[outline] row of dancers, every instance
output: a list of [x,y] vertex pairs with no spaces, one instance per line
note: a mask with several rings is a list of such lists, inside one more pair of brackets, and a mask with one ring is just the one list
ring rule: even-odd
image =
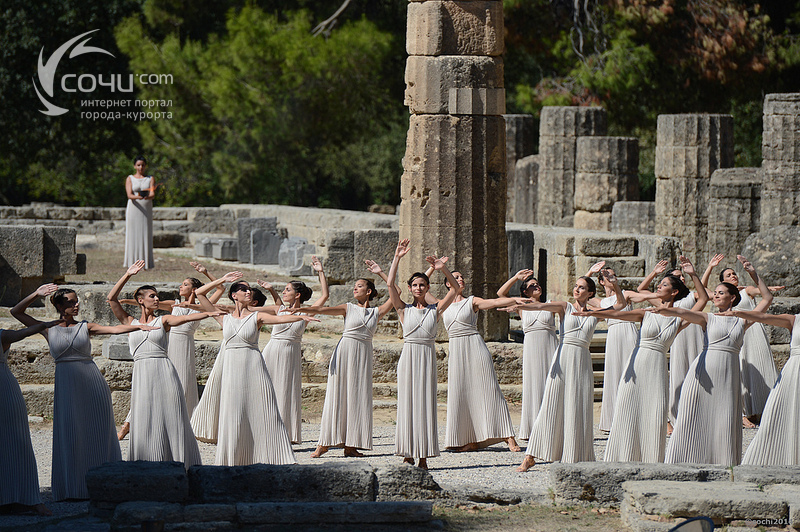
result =
[[[607,351],[625,351],[617,324],[641,322],[615,386],[603,384],[617,393],[603,402],[611,411],[606,460],[736,464],[741,456],[742,410],[738,359],[745,332],[755,321],[788,327],[792,332],[792,355],[800,354],[800,335],[794,330],[795,316],[763,314],[773,297],[748,261],[740,259],[763,297],[752,312],[732,309],[748,291],[739,289],[732,269],[721,274],[737,284],[719,284],[712,294],[722,316],[702,312],[710,295],[686,258],[680,264],[699,291],[690,294],[677,270],[669,273],[654,291],[621,291],[613,272],[597,264],[590,271],[611,294],[599,301],[591,276],[579,277],[573,291],[574,302],[541,302],[542,288],[529,270],[520,271],[501,287],[495,300],[463,295],[464,276],[446,269],[446,258],[428,257],[429,272],[415,274],[407,281],[412,303],[404,302],[394,278],[410,244],[400,241],[387,276],[375,262],[367,261],[368,269],[385,280],[390,299],[379,307],[370,306],[378,291],[371,279],[358,279],[353,288],[354,303],[325,308],[328,293],[322,264],[314,260],[323,295],[306,307],[312,291],[299,280],[288,283],[279,297],[271,285],[260,282],[281,303],[270,306],[254,301],[257,292],[234,271],[216,280],[201,265],[193,264],[210,282],[187,278],[179,289],[183,304],[160,302],[155,287],[142,285],[133,295],[140,316],[129,316],[118,298],[126,283],[144,267],[142,260],[131,266],[110,291],[108,301],[121,324],[112,328],[77,320],[79,305],[76,292],[45,284],[11,310],[27,329],[2,332],[3,425],[12,428],[0,468],[0,504],[40,505],[36,469],[21,392],[5,362],[9,344],[29,335],[44,333],[56,362],[52,483],[54,500],[88,498],[84,477],[89,467],[121,459],[108,386],[91,358],[90,335],[128,333],[134,364],[131,399],[129,460],[181,460],[187,468],[201,462],[196,440],[217,442],[215,464],[296,463],[291,445],[300,441],[300,337],[314,314],[342,315],[345,323],[342,338],[331,357],[318,446],[312,456],[319,457],[333,447],[343,447],[347,457],[372,449],[372,339],[379,320],[395,307],[403,327],[404,344],[397,371],[398,392],[395,454],[426,469],[427,459],[439,455],[436,407],[436,323],[441,317],[450,336],[446,448],[465,452],[506,440],[511,450],[519,450],[508,408],[498,384],[490,354],[476,327],[478,311],[497,308],[520,313],[524,332],[522,421],[519,436],[529,441],[521,471],[540,461],[594,461],[592,420],[593,380],[588,346],[598,318],[610,319]],[[799,463],[793,419],[797,412],[781,397],[793,394],[797,372],[792,358],[769,398],[760,430],[745,457],[745,463]],[[197,402],[193,336],[197,323],[210,316],[223,327],[223,342],[202,398]],[[681,387],[669,384],[677,409],[668,408],[666,352],[686,324],[697,324],[708,346],[699,345]],[[61,318],[44,324],[24,312],[35,299],[49,295]],[[446,276],[448,292],[441,300],[431,296],[428,276],[437,270]],[[257,347],[260,327],[273,325],[272,338],[262,354]],[[222,310],[215,305],[227,282],[232,306]],[[667,448],[665,419],[674,419],[675,431]],[[630,302],[653,301],[653,308],[632,310]],[[520,297],[507,297],[516,281],[523,281]],[[664,271],[666,264],[661,262],[646,283]],[[157,317],[155,312],[169,308],[172,314]],[[723,259],[717,255],[706,274]]]

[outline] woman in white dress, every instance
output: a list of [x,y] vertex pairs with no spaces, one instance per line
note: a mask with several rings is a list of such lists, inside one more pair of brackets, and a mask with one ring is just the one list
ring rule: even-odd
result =
[[[302,363],[301,342],[307,321],[295,321],[291,323],[278,323],[272,329],[269,342],[264,348],[262,355],[275,390],[280,415],[286,427],[291,443],[296,444],[302,442],[301,429],[301,406],[302,382],[301,367]],[[287,283],[281,295],[283,305],[266,307],[264,311],[280,316],[297,312],[305,301],[309,300],[313,291],[302,282],[294,280]],[[322,264],[316,257],[312,257],[312,267],[318,274],[322,293],[312,306],[322,306],[327,300],[329,292]]]
[[131,266],[109,292],[107,299],[115,316],[124,325],[147,324],[157,329],[148,331],[135,331],[129,334],[129,343],[134,362],[131,396],[131,434],[128,460],[175,461],[183,462],[187,468],[201,463],[199,450],[190,425],[184,395],[177,372],[167,356],[168,333],[172,327],[222,314],[218,311],[178,316],[170,315],[155,317],[159,302],[156,287],[145,285],[136,290],[134,297],[139,305],[141,313],[139,319],[135,319],[124,310],[118,299],[119,294],[129,279],[144,268],[144,261],[140,260]]
[[[528,440],[532,426],[541,405],[547,374],[558,346],[558,337],[555,313],[543,310],[518,310],[524,331],[523,358],[523,383],[521,421],[518,435],[521,439]],[[497,291],[498,297],[508,297],[511,287],[518,281],[522,281],[520,296],[541,302],[542,289],[532,270],[520,270]]]
[[[590,277],[582,276],[576,281],[573,290],[574,303],[560,301],[544,303],[533,303],[512,307],[507,310],[544,310],[557,313],[563,325],[560,344],[549,370],[541,406],[531,431],[525,457],[517,471],[525,472],[539,461],[561,461],[567,463],[595,460],[593,445],[593,401],[594,393],[592,365],[589,344],[597,323],[596,317],[580,317],[575,313],[587,310],[589,300],[595,296],[596,290],[595,284]],[[611,279],[619,292],[620,301],[624,298],[613,277]]]
[[153,244],[153,208],[152,201],[155,195],[155,181],[153,177],[146,175],[147,163],[144,157],[139,156],[134,159],[135,174],[127,176],[125,186],[127,199],[124,267],[129,267],[139,260],[144,260],[146,270],[154,267]]
[[282,324],[315,321],[312,317],[290,315],[276,316],[263,312],[253,312],[248,308],[252,300],[252,290],[248,283],[239,280],[242,276],[241,272],[230,272],[221,278],[204,285],[195,292],[200,304],[210,311],[215,308],[205,295],[225,282],[233,282],[228,295],[237,307],[232,313],[216,319],[223,328],[224,357],[221,375],[216,465],[247,465],[255,463],[280,464],[293,464],[295,460],[288,434],[280,415],[273,386],[258,347],[260,327],[265,324]]
[[63,321],[58,320],[50,322],[36,324],[21,330],[0,330],[0,409],[0,450],[0,508],[16,511],[28,512],[32,509],[41,515],[53,515],[42,502],[39,489],[37,465],[30,436],[27,409],[20,387],[8,366],[8,352],[12,344],[59,324]]
[[750,465],[782,465],[793,466],[800,465],[800,439],[797,434],[800,427],[800,320],[797,315],[787,314],[774,315],[761,312],[734,310],[728,313],[739,318],[788,329],[791,335],[790,357],[784,366],[767,400],[758,431],[746,451],[741,464]]
[[[673,307],[652,310],[666,316],[676,316],[705,328],[708,338],[708,347],[692,364],[683,385],[674,431],[668,443],[665,463],[699,463],[728,465],[739,465],[742,454],[741,390],[739,371],[739,354],[746,330],[752,322],[731,316],[721,316],[692,310]],[[713,296],[714,305],[722,312],[730,311],[741,299],[739,290],[730,283],[723,282],[716,287]],[[772,295],[749,261],[739,256],[744,268],[751,276],[761,291],[762,299],[755,310],[764,311],[772,303]]]
[[439,456],[437,412],[437,369],[435,348],[436,326],[439,317],[453,302],[460,288],[456,280],[445,266],[445,261],[432,256],[425,257],[435,270],[442,270],[449,283],[449,291],[437,304],[428,304],[426,300],[430,287],[429,278],[423,273],[415,272],[407,282],[414,302],[406,305],[402,300],[394,282],[397,274],[400,259],[410,251],[409,240],[405,239],[398,243],[388,277],[390,281],[388,287],[391,302],[396,310],[403,329],[404,343],[397,369],[397,418],[395,455],[402,456],[405,462],[413,465],[418,458],[417,466],[427,470],[427,458]]
[[116,433],[113,409],[109,386],[92,359],[90,336],[106,334],[119,334],[154,329],[145,325],[129,325],[107,326],[76,320],[80,308],[76,291],[69,289],[59,289],[54,283],[42,286],[11,309],[11,314],[28,327],[42,323],[25,312],[36,299],[52,294],[51,301],[63,321],[59,326],[42,331],[56,364],[55,371],[51,483],[53,499],[57,501],[68,499],[89,499],[84,477],[90,468],[122,459]]

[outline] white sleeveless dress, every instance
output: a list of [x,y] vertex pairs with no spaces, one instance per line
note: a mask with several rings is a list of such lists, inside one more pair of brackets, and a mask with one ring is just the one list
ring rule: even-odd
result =
[[318,445],[328,447],[344,446],[367,450],[372,450],[373,406],[372,388],[373,378],[373,350],[372,339],[376,330],[379,317],[379,309],[374,307],[366,308],[347,302],[342,336],[333,353],[329,365],[325,400],[323,408]]
[[735,465],[740,464],[742,453],[741,389],[739,370],[739,352],[743,342],[745,321],[739,318],[708,314],[707,332],[708,347],[691,365],[683,384],[676,422],[666,450],[665,463],[689,463]]
[[[138,260],[145,260],[145,268],[150,270],[154,266],[153,243],[153,212],[152,199],[138,199],[134,200],[128,199],[126,210],[126,223],[124,267],[129,267]],[[128,176],[131,180],[133,193],[140,192],[150,187],[151,177],[137,178],[133,176]]]
[[[765,404],[778,376],[767,334],[764,324],[755,321],[745,332],[744,340],[740,354],[740,367],[743,414],[747,416],[760,415],[764,410]],[[742,300],[734,309],[739,310],[753,310],[756,306],[755,301],[747,294],[746,290],[739,290]]]
[[491,355],[477,328],[478,313],[473,310],[473,295],[459,302],[452,303],[441,315],[449,337],[447,415],[445,448],[457,448],[472,443],[484,447],[506,440],[515,435],[507,403],[498,382]]
[[76,325],[69,327],[52,327],[47,332],[50,354],[56,361],[54,403],[51,483],[53,500],[76,499],[88,499],[89,495],[85,481],[86,474],[90,468],[106,463],[122,460],[119,442],[117,438],[110,388],[92,359],[90,338],[86,321],[82,321]]
[[[306,321],[295,322],[273,325],[270,340],[263,350],[262,354],[270,377],[273,384],[280,414],[292,443],[296,444],[302,442],[301,429],[302,360],[301,345],[302,336],[306,326]],[[285,306],[281,305],[276,315],[289,315]]]
[[438,317],[436,305],[431,305],[423,309],[418,309],[411,305],[406,305],[402,323],[404,335],[404,343],[397,369],[397,418],[395,455],[411,458],[424,458],[439,456],[437,412],[437,368],[435,348],[436,326]]
[[[699,324],[689,324],[686,328],[679,332],[670,349],[669,366],[669,421],[674,425],[678,410],[682,386],[690,365],[699,354],[704,350],[706,342],[705,332]],[[676,302],[673,306],[690,310],[697,302],[693,292]]]
[[523,354],[523,380],[521,421],[519,431],[519,437],[525,440],[529,439],[531,428],[540,408],[548,371],[558,347],[558,336],[556,326],[556,314],[548,311],[527,311],[523,310],[519,312],[522,323],[524,335]]
[[767,400],[758,431],[745,453],[742,463],[756,465],[800,465],[800,315],[795,315],[790,347],[790,357],[781,372],[774,387]]
[[655,463],[664,461],[666,442],[666,421],[668,402],[666,353],[676,336],[681,322],[680,318],[663,316],[646,312],[641,324],[639,344],[626,362],[619,385],[611,431],[604,456],[604,461],[625,462],[631,461]]
[[222,376],[224,364],[225,346],[224,341],[221,345],[199,401],[191,416],[191,425],[196,438],[201,441],[209,443],[217,443],[219,420],[220,394],[222,383]]
[[[149,331],[134,331],[129,334],[129,347],[134,360],[131,400],[131,422],[130,444],[128,460],[165,461],[182,461],[186,468],[201,464],[199,449],[191,428],[183,392],[177,372],[167,356],[168,335],[162,325],[162,317],[157,317],[147,325],[160,328]],[[139,324],[139,320],[132,320],[133,325]]]
[[[26,405],[19,385],[9,368],[7,360],[8,350],[0,352],[0,428],[0,505],[16,503],[31,506],[42,503],[39,490],[37,466],[30,435]],[[0,339],[4,330],[0,329]]]
[[255,463],[278,464],[294,464],[295,460],[286,429],[280,417],[273,387],[258,347],[259,330],[256,312],[240,319],[228,314],[223,318],[223,338],[225,353],[220,391],[218,445],[215,465],[247,465]]
[[[638,331],[635,323],[616,319],[608,319],[608,330],[605,348],[604,371],[603,388],[599,427],[602,431],[610,431],[612,422],[617,394],[617,390],[624,365],[635,348],[638,340]],[[617,301],[616,295],[612,295],[601,300],[601,308],[612,307]],[[628,311],[633,310],[630,304],[621,310]]]
[[[194,335],[200,325],[201,321],[192,321],[170,328],[167,355],[173,364],[179,376],[184,393],[187,409],[191,416],[198,403],[198,392],[195,357],[195,342]],[[173,307],[171,314],[177,316],[183,316],[198,312],[194,310],[180,307]]]
[[573,305],[567,304],[564,319],[562,339],[548,373],[542,405],[532,428],[526,453],[541,461],[561,461],[567,463],[595,460],[593,445],[593,404],[594,394],[592,364],[589,349],[589,344],[597,323],[597,318],[575,316]]

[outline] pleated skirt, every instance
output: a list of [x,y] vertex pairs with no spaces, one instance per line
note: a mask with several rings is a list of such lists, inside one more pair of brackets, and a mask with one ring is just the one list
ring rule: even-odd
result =
[[372,393],[373,351],[372,341],[344,337],[340,340],[331,358],[328,374],[326,393],[321,422],[319,441],[318,445],[328,447],[344,446],[367,450],[372,450],[373,413],[372,409],[373,401]]
[[406,342],[403,347],[397,369],[397,383],[398,389],[395,455],[407,458],[424,458],[439,456],[437,412],[437,375],[435,349],[432,345],[414,344]]
[[800,405],[800,356],[795,355],[789,358],[767,400],[758,431],[745,453],[742,463],[754,465],[800,465]]
[[81,360],[56,363],[53,426],[53,441],[51,483],[54,500],[90,498],[84,478],[89,469],[105,463],[122,460],[119,442],[117,438],[110,389],[93,360]]
[[742,430],[740,381],[738,356],[728,352],[710,349],[700,355],[693,363],[683,384],[676,422],[666,450],[665,463],[686,463],[736,465],[740,464],[742,453]]
[[176,334],[174,333],[169,336],[167,355],[177,372],[183,389],[188,413],[192,414],[199,401],[195,357],[195,343],[193,335],[183,334]]
[[541,404],[548,372],[554,355],[558,347],[558,337],[550,331],[532,331],[525,333],[523,349],[523,374],[522,407],[521,419],[519,431],[519,437],[525,440],[529,439],[531,428],[538,414]]
[[16,503],[31,506],[41,504],[39,489],[37,466],[30,435],[26,405],[19,385],[6,363],[0,363],[0,505]]
[[669,421],[674,425],[678,412],[678,407],[681,395],[682,386],[690,366],[697,356],[702,352],[704,344],[704,331],[698,324],[691,324],[686,328],[678,333],[670,349],[669,368]]
[[526,453],[541,461],[558,461],[569,463],[595,460],[593,445],[593,401],[594,395],[592,365],[589,350],[569,344],[561,346],[552,363],[548,375],[541,407],[532,428]]
[[202,396],[199,401],[191,416],[191,426],[197,440],[208,443],[217,443],[219,420],[220,398],[224,361],[225,348],[223,343],[220,349],[206,383]]
[[498,383],[490,352],[479,334],[471,335],[451,338],[449,344],[448,371],[447,420],[445,444],[445,448],[457,448],[472,443],[477,443],[481,448],[506,440],[515,435],[507,403]]
[[667,383],[667,367],[665,355],[659,351],[645,348],[635,350],[630,357],[620,380],[611,430],[603,461],[624,462],[631,461],[653,463],[664,462],[666,443],[666,420],[668,400]]
[[610,431],[613,417],[619,382],[625,364],[638,343],[638,333],[635,325],[631,321],[609,325],[605,351],[604,373],[602,399],[599,426],[600,430]]
[[745,332],[743,345],[740,354],[740,366],[743,403],[743,412],[745,416],[762,415],[768,397],[777,379],[777,371],[764,324],[754,322]]
[[186,468],[201,464],[199,449],[192,430],[183,392],[178,375],[169,359],[165,357],[143,358],[134,362],[131,402],[131,434],[128,460],[165,461],[176,461],[183,462]]
[[269,376],[273,384],[280,414],[291,442],[296,444],[302,442],[301,429],[301,356],[301,346],[299,342],[277,339],[271,339],[264,349],[263,356]]

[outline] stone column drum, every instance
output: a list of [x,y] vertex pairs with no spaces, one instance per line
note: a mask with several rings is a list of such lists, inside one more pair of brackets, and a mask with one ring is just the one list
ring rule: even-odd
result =
[[722,253],[727,257],[726,264],[734,268],[741,277],[745,273],[740,264],[735,258],[737,254],[741,254],[746,240],[749,235],[759,230],[760,222],[760,205],[762,172],[760,168],[730,168],[716,170],[711,177],[708,225],[708,245],[709,253]]
[[[404,284],[413,271],[424,271],[427,267],[424,257],[431,254],[449,257],[448,267],[463,273],[467,282],[466,293],[491,298],[505,279],[508,257],[505,229],[507,182],[506,177],[505,95],[503,81],[503,21],[502,0],[490,1],[412,1],[408,5],[406,86],[405,101],[411,112],[402,180],[399,219],[399,238],[409,238],[413,247],[401,266],[399,282]],[[508,318],[504,314],[482,313],[478,328],[487,339],[507,338]],[[432,292],[440,298],[446,291],[442,275],[435,275],[432,281]]]
[[531,189],[536,186],[536,181],[530,181],[530,172],[518,175],[516,169],[517,162],[535,153],[536,146],[535,141],[535,121],[533,115],[521,114],[508,114],[504,116],[506,127],[506,162],[508,187],[506,221],[520,223],[534,223],[536,219],[530,217],[535,208],[535,203],[531,205],[531,198],[535,201],[537,191]]
[[800,221],[800,93],[767,95],[764,102],[762,152],[763,183],[761,209],[761,225],[762,229],[783,225],[798,225]]
[[527,224],[536,224],[536,213],[538,186],[538,179],[540,163],[540,157],[538,154],[528,156],[517,160],[515,165],[514,174],[515,185],[513,191],[509,183],[509,202],[514,204],[514,218],[513,222]]

